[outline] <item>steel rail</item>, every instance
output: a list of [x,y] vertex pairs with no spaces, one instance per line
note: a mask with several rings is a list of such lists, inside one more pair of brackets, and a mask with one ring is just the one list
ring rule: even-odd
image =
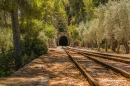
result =
[[73,59],[71,55],[68,53],[70,52],[68,52],[64,49],[66,53],[67,53],[69,57],[77,67],[78,68],[85,78],[87,78],[88,82],[93,86],[100,86],[92,76],[87,73],[84,69],[77,61]]

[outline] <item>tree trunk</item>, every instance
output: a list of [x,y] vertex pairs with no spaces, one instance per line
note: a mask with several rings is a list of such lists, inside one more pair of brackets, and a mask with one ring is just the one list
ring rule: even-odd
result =
[[100,50],[100,43],[97,43],[98,49],[99,52]]
[[106,38],[105,43],[105,52],[108,52],[108,42]]
[[129,47],[127,41],[122,42],[124,43],[124,46],[126,50],[126,54],[130,53],[129,52]]
[[116,52],[116,49],[117,45],[116,40],[113,39],[112,44],[112,51],[115,52]]
[[100,51],[100,44],[98,44],[98,51]]
[[85,47],[85,44],[83,40],[82,45],[82,47]]
[[91,49],[93,50],[94,46],[93,42],[91,45]]
[[117,49],[117,53],[119,53],[120,49],[120,41],[118,41]]
[[51,48],[51,39],[48,39],[48,47]]
[[18,9],[15,9],[11,11],[12,27],[13,31],[13,39],[14,47],[15,61],[15,69],[17,70],[22,66],[21,59],[21,55],[20,42],[20,31],[18,21]]

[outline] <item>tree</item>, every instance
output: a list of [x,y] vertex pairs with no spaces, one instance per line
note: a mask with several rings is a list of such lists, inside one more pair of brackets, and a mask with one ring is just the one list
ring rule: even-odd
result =
[[90,43],[93,50],[94,44],[97,44],[98,39],[97,41],[97,36],[98,32],[97,34],[98,21],[100,20],[96,19],[93,19],[89,24],[88,28],[84,31],[84,33],[85,41],[88,42],[89,45]]
[[80,43],[82,47],[84,46],[85,48],[85,44],[83,43],[85,43],[84,38],[84,34],[83,34],[86,28],[86,26],[83,21],[81,23],[80,21],[78,28],[77,26],[76,30],[78,33],[80,37]]
[[1,7],[0,5],[1,9],[1,10],[6,11],[11,13],[12,27],[13,33],[14,47],[15,61],[15,68],[16,70],[21,67],[21,52],[20,45],[21,47],[20,42],[20,31],[19,27],[18,14],[18,7],[17,0],[11,0],[7,1],[3,0],[2,2],[1,0]]
[[104,20],[104,18],[105,8],[106,10],[105,6],[101,5],[99,7],[95,9],[95,13],[98,20],[97,21],[98,24],[96,30],[97,28],[97,33],[96,31],[97,35],[96,33],[97,40],[98,50],[100,50],[100,44],[104,38],[104,24],[103,26]]
[[[21,48],[20,39],[20,32],[18,20],[18,8],[16,8],[12,10],[11,11],[12,25],[13,33],[14,47],[15,61],[15,68],[16,70],[20,68],[22,66],[21,61],[21,50],[20,46]],[[15,5],[17,5],[16,3]],[[14,1],[14,3],[15,3],[15,2]]]
[[[9,1],[5,0],[2,0],[0,5],[1,10],[11,13],[12,26],[13,34],[14,49],[15,59],[15,68],[16,70],[20,68],[22,66],[21,59],[21,45],[20,40],[21,42],[20,38],[20,34],[19,23],[18,16],[19,18],[23,16],[26,18],[23,18],[23,20],[28,17],[28,18],[32,19],[30,18],[35,18],[39,19],[40,18],[39,16],[43,14],[41,12],[42,8],[42,4],[39,4],[37,0],[27,1],[29,0],[7,0]],[[38,15],[36,14],[34,13],[38,13]],[[25,3],[24,4],[24,5],[21,4]],[[32,15],[29,14],[33,13],[32,14]],[[26,9],[27,8],[29,9]],[[23,14],[25,15],[22,15]]]
[[[129,23],[130,19],[129,21],[130,17],[129,19],[130,15],[129,5],[130,1],[129,0],[126,0],[122,1],[109,1],[108,4],[104,5],[99,5],[96,9],[94,13],[95,13],[97,21],[96,19],[96,22],[93,18],[91,21],[91,24],[89,26],[90,29],[89,29],[85,31],[86,33],[87,34],[91,33],[90,36],[92,34],[91,31],[96,33],[96,36],[95,36],[98,47],[98,51],[99,49],[100,43],[104,40],[106,41],[105,46],[106,46],[105,49],[107,51],[108,40],[109,42],[110,40],[109,44],[110,42],[112,46],[112,50],[115,52],[116,51],[116,47],[117,47],[117,51],[119,52],[120,44],[121,41],[124,45],[126,49],[126,53],[130,52],[129,51],[129,47],[127,42],[128,42],[130,36],[129,34],[130,30]],[[89,38],[92,38],[92,40],[95,38],[89,37],[89,35],[86,36]],[[118,43],[118,48],[117,45],[117,41]]]
[[67,17],[64,4],[65,1],[61,0],[55,0],[54,5],[54,10],[53,21],[54,19],[56,20],[52,22],[54,23],[55,28],[57,28],[59,32],[67,32],[68,24]]
[[128,2],[130,4],[130,1],[129,0],[125,0],[123,1],[117,2],[116,7],[115,5],[115,10],[113,11],[113,15],[115,19],[114,21],[115,23],[114,27],[116,28],[115,31],[115,39],[119,41],[118,42],[122,41],[122,44],[123,42],[125,49],[126,47],[126,53],[129,53],[129,47],[127,42],[128,42],[130,36],[129,32],[130,34],[130,28],[129,23],[130,25],[130,19],[129,21],[130,17],[130,12],[129,8],[130,6],[129,7]]
[[77,30],[76,31],[77,25],[70,25],[68,28],[68,32],[69,36],[71,39],[71,44],[72,42],[71,46],[75,46],[79,44],[78,43],[80,39],[80,37]]
[[107,5],[106,3],[107,10],[106,8],[105,17],[104,23],[105,27],[105,36],[108,40],[112,40],[113,41],[112,43],[112,47],[113,49],[111,50],[115,51],[116,45],[115,46],[116,41],[118,42],[117,51],[117,53],[119,53],[120,45],[121,41],[123,43],[126,49],[126,53],[130,52],[129,51],[129,48],[127,42],[129,39],[129,29],[130,31],[129,26],[129,8],[128,10],[129,6],[128,8],[129,4],[128,6],[129,1],[127,0],[123,0],[125,1],[118,1],[120,2],[114,1],[109,1]]
[[86,21],[86,14],[84,0],[69,0],[65,2],[65,0],[64,1],[65,8],[68,18],[68,25],[74,24],[72,25],[77,24],[78,24],[82,21]]

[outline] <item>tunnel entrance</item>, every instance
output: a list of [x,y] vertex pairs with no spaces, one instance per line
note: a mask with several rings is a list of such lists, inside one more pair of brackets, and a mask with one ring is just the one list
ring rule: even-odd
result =
[[68,40],[66,36],[61,36],[59,40],[59,46],[68,46]]

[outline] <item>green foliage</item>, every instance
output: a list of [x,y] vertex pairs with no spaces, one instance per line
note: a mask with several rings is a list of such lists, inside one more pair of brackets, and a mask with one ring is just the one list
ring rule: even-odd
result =
[[68,32],[68,33],[71,39],[72,37],[73,41],[79,41],[80,39],[80,37],[77,30],[76,31],[77,25],[71,25],[70,27],[69,25]]
[[108,2],[108,0],[92,0],[93,2],[94,7],[95,6],[99,6],[99,4],[104,4]]
[[34,38],[25,37],[23,41],[22,42],[22,65],[24,65],[31,61],[39,56],[47,53],[48,49],[46,43],[42,40],[34,37]]
[[32,36],[38,36],[39,32],[43,29],[43,22],[36,19],[26,20],[27,19],[23,20],[20,22],[20,25],[21,33],[25,34],[31,37]]
[[[6,7],[5,6],[4,8],[2,3],[0,3],[0,10],[2,9],[2,11],[0,11],[0,73],[0,77],[8,76],[14,71],[12,70],[14,67],[14,55],[13,51],[14,53],[13,48],[13,35],[11,30],[10,25],[11,24],[9,19],[10,17],[9,18],[9,13],[5,12],[6,11],[8,11],[12,9],[13,8],[15,7],[11,6],[11,4]],[[4,5],[6,5],[12,1],[13,0],[9,0],[8,3],[5,1],[3,2],[5,2]],[[7,9],[10,5],[11,7],[12,8]],[[5,11],[3,11],[4,9]]]
[[48,38],[56,38],[57,32],[56,28],[52,25],[46,23],[45,26],[44,30],[43,30],[45,34]]
[[0,53],[5,53],[13,46],[12,39],[12,33],[10,29],[7,29],[3,28],[1,29],[0,30]]
[[[84,0],[69,0],[69,6],[67,3],[65,6],[68,17],[68,23],[69,25],[73,24],[77,24],[81,21],[86,21],[86,16],[85,7]],[[76,20],[73,20],[74,19]]]
[[84,6],[85,10],[86,14],[87,12],[86,20],[89,21],[93,18],[94,18],[94,8],[93,1],[91,0],[84,0],[85,8]]
[[0,9],[4,10],[5,11],[11,11],[11,10],[16,8],[18,5],[16,5],[16,1],[14,0],[0,0]]
[[[35,39],[35,44],[34,42],[35,46],[34,44],[33,47],[34,53],[40,56],[40,55],[45,54],[47,53],[47,49],[48,50],[46,45],[45,42],[41,41],[42,40]],[[34,41],[34,40],[33,39],[33,41]]]
[[44,41],[41,40],[36,38],[25,38],[25,39],[22,43],[22,48],[23,50],[22,51],[23,55],[26,54],[29,56],[31,56],[31,55],[33,51],[37,56],[39,56],[43,54],[47,53],[47,47]]
[[57,31],[53,25],[46,23],[43,21],[35,19],[30,20],[29,21],[27,20],[21,21],[20,26],[22,34],[23,32],[23,37],[24,35],[27,36],[29,38],[38,38],[45,41],[47,38],[55,38],[57,34]]
[[0,55],[0,77],[7,76],[9,75],[14,71],[10,70],[14,68],[14,53],[12,49],[10,50],[6,53],[3,54],[2,52]]
[[28,64],[27,63],[31,60],[33,60],[28,58],[30,57],[26,54],[25,54],[23,55],[22,56],[22,65]]
[[63,5],[63,0],[55,0],[54,5],[54,14],[53,16],[52,14],[53,18],[52,22],[53,20],[53,26],[54,24],[55,28],[57,28],[59,32],[68,31],[66,30],[67,28],[67,16],[64,4]]
[[[88,26],[84,28],[83,29],[84,25],[85,24],[79,24],[78,30],[77,30],[81,37],[81,33],[83,32],[82,38],[86,38],[85,40],[88,44],[93,43],[97,44],[97,45],[99,49],[101,44],[104,48],[104,45],[107,39],[108,42],[109,40],[109,45],[110,43],[112,47],[114,45],[116,47],[113,43],[113,39],[115,41],[122,42],[122,43],[126,42],[126,45],[124,44],[126,47],[126,51],[128,47],[129,50],[129,46],[127,46],[127,42],[130,38],[129,39],[130,35],[130,25],[129,27],[130,19],[130,14],[129,5],[130,1],[128,0],[122,0],[114,1],[116,0],[112,0],[109,1],[104,6],[103,4],[97,5],[99,6],[95,8],[94,12],[95,18],[93,18],[88,22],[90,22]],[[119,43],[118,47],[119,49],[120,44]],[[105,48],[107,46],[106,44]],[[105,3],[104,1],[103,3]]]
[[0,77],[5,77],[10,75],[14,72],[9,70],[10,71],[6,71],[0,70]]

